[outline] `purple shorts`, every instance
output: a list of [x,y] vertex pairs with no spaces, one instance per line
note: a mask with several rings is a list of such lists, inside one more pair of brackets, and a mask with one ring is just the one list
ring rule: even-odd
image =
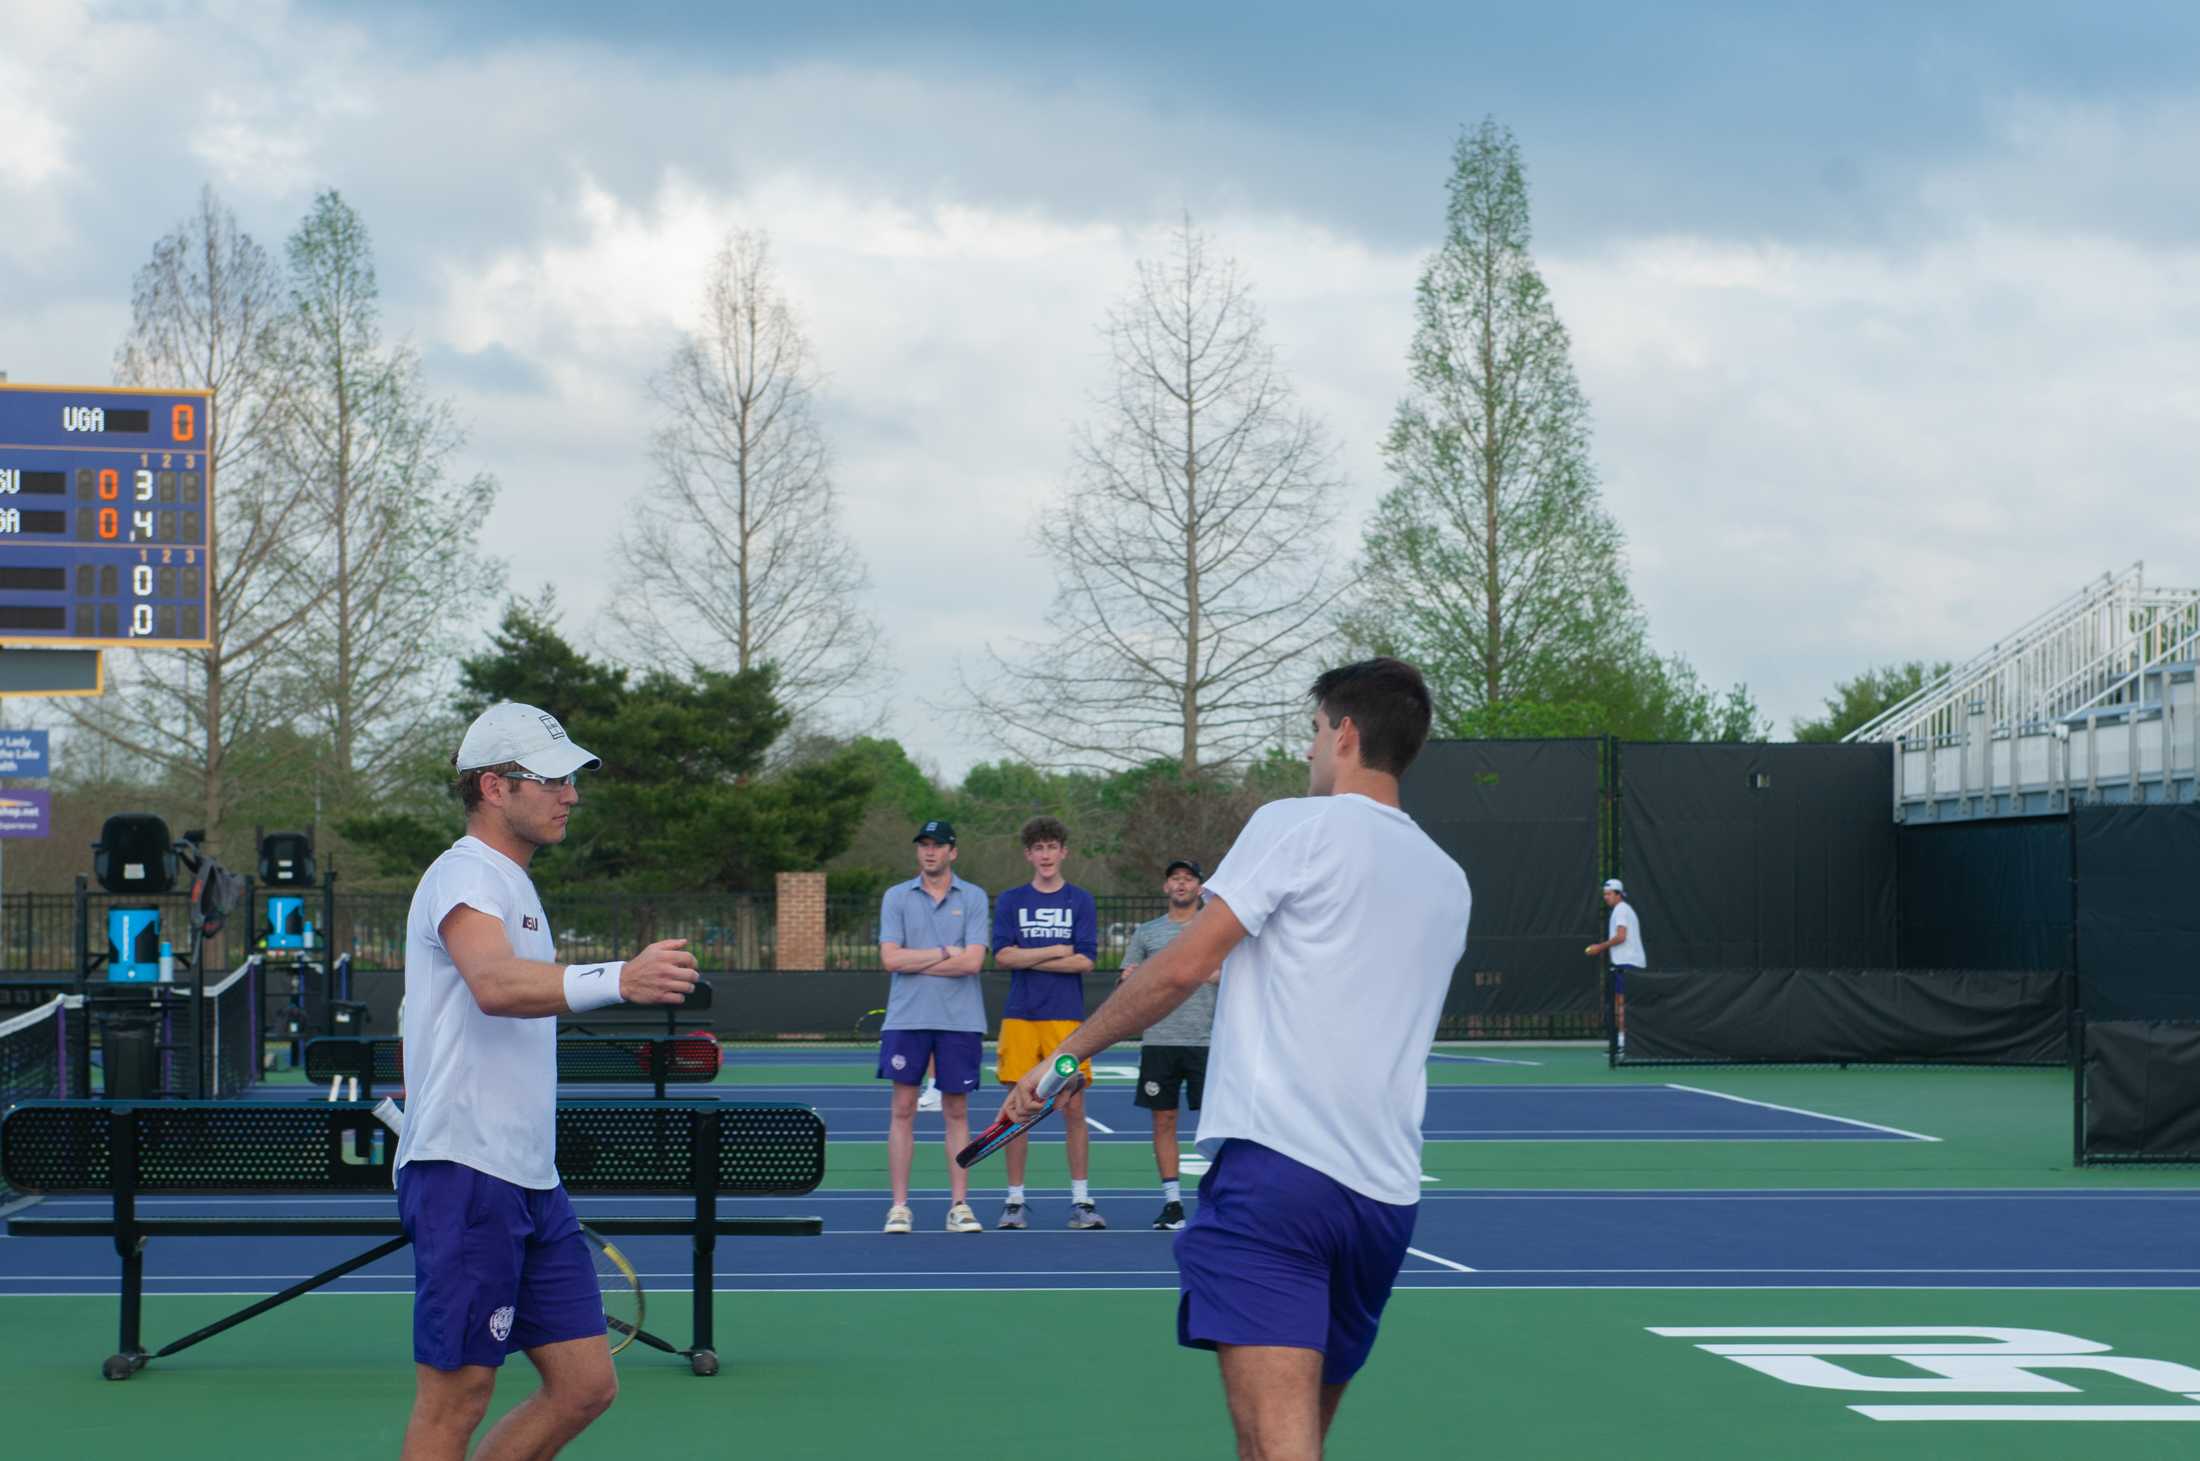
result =
[[921,1084],[929,1061],[935,1066],[936,1085],[945,1094],[969,1093],[978,1087],[984,1036],[978,1032],[911,1029],[882,1031],[876,1075],[899,1084]]
[[1323,1384],[1344,1384],[1365,1364],[1413,1232],[1418,1206],[1386,1204],[1359,1194],[1320,1172],[1255,1142],[1226,1140],[1200,1184],[1197,1210],[1174,1242],[1180,1274],[1179,1343],[1207,1350],[1223,1344],[1314,1349],[1324,1354]]
[[564,1188],[528,1189],[451,1161],[413,1161],[398,1169],[397,1190],[401,1226],[413,1244],[416,1275],[414,1338],[416,1362],[445,1372],[469,1365],[500,1367],[509,1353],[606,1333],[605,1313],[593,1258]]

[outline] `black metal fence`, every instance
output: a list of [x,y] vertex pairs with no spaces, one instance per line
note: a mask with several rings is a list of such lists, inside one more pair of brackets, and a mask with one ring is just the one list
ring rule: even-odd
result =
[[[17,893],[0,896],[0,975],[45,975],[72,978],[76,972],[77,906],[74,894]],[[180,957],[188,940],[188,897],[184,893],[156,896],[97,893],[87,898],[85,929],[90,953],[96,957],[108,950],[108,911],[117,908],[159,908],[161,927]],[[208,971],[225,973],[241,965],[251,951],[250,941],[241,925],[234,923],[209,942]]]
[[[560,957],[580,961],[620,957],[658,939],[686,938],[704,970],[776,969],[776,905],[773,893],[614,893],[556,896],[546,901]],[[316,949],[352,953],[354,969],[364,972],[403,969],[410,892],[338,892],[333,899],[333,927],[327,927],[320,889],[303,890],[305,915],[316,924]],[[16,893],[0,897],[0,975],[73,977],[76,963],[76,901],[72,894]],[[878,969],[878,896],[834,895],[827,898],[827,969]],[[1099,896],[1101,929],[1100,968],[1118,968],[1132,928],[1167,911],[1159,896]],[[108,908],[158,906],[180,952],[188,922],[184,896],[149,897],[94,894],[88,898],[86,923],[92,956],[105,952]],[[265,934],[264,889],[210,943],[208,969],[225,972],[242,964]]]

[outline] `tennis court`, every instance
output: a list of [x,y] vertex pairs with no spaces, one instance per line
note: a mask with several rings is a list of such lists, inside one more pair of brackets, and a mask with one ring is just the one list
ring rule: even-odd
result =
[[[1759,1069],[1615,1070],[1584,1047],[1443,1046],[1432,1060],[1423,1215],[1374,1361],[1348,1400],[1330,1448],[1336,1457],[1501,1456],[2184,1456],[2199,1436],[2200,1320],[2200,1184],[2188,1170],[2071,1168],[2068,1073],[2050,1070]],[[1103,1062],[1088,1112],[1105,1233],[1067,1232],[1059,1129],[1043,1134],[1034,1157],[1032,1230],[948,1235],[938,1115],[921,1116],[915,1234],[885,1237],[885,1097],[860,1049],[731,1050],[716,1095],[817,1107],[832,1134],[826,1186],[806,1198],[726,1200],[727,1214],[819,1214],[824,1237],[727,1240],[716,1250],[722,1376],[708,1380],[638,1348],[621,1357],[622,1401],[568,1455],[949,1456],[1074,1438],[1079,1451],[1205,1456],[1230,1450],[1212,1360],[1175,1348],[1171,1236],[1147,1228],[1158,1204],[1144,1114],[1132,1106],[1124,1051]],[[139,1448],[173,1457],[236,1456],[281,1446],[332,1458],[391,1456],[409,1398],[409,1257],[400,1254],[116,1385],[98,1376],[114,1337],[116,1256],[99,1239],[0,1239],[0,1402],[14,1455]],[[147,1250],[148,1333],[171,1336],[361,1249],[357,1239],[158,1240]],[[148,1215],[377,1212],[384,1198],[147,1198]],[[681,1239],[639,1237],[626,1244],[653,1297],[685,1294],[690,1254]],[[583,1201],[587,1214],[675,1212],[683,1199]],[[103,1199],[52,1198],[39,1215],[101,1215]],[[299,1099],[308,1087],[278,1076],[247,1099]],[[532,1388],[522,1366],[499,1394],[508,1405]],[[980,1183],[975,1205],[990,1222],[999,1190]]]

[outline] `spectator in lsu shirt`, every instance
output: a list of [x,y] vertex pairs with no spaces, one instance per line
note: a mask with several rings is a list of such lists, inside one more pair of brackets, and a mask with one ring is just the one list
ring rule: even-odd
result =
[[[1040,815],[1021,828],[1022,847],[1034,873],[1031,883],[1003,892],[994,905],[993,946],[996,965],[1013,972],[1001,1023],[997,1074],[1003,1085],[1014,1086],[1027,1072],[1050,1059],[1059,1043],[1084,1020],[1083,975],[1093,969],[1098,945],[1097,906],[1092,893],[1065,880],[1062,869],[1068,855],[1068,830],[1060,820]],[[1089,1196],[1089,1138],[1082,1091],[1062,1102],[1059,1109],[1072,1182],[1070,1229],[1102,1230],[1107,1225]],[[1028,1225],[1025,1186],[1029,1138],[1020,1134],[1005,1149],[1009,1190],[997,1227],[1018,1230]],[[1083,1069],[1088,1082],[1092,1073],[1088,1062]]]

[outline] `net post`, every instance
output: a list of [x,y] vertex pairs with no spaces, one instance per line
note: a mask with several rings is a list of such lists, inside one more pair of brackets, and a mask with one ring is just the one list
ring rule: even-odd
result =
[[695,1208],[692,1293],[693,1309],[693,1349],[703,1351],[714,1349],[713,1314],[714,1255],[717,1232],[716,1196],[721,1164],[721,1116],[714,1104],[696,1109],[691,1146]]
[[2085,1070],[2085,1018],[2082,1012],[2073,1008],[2069,1015],[2069,1039],[2073,1085],[2073,1165],[2079,1167],[2087,1165],[2085,1144],[2086,1110]]
[[73,911],[74,919],[75,991],[80,1002],[77,1010],[78,1018],[70,1034],[72,1050],[72,1068],[70,1075],[74,1088],[64,1094],[86,1098],[90,1098],[91,1009],[89,999],[88,883],[84,876],[78,875],[74,881]]
[[212,1084],[210,1067],[211,1053],[207,1036],[206,984],[205,973],[206,949],[202,939],[193,937],[193,947],[191,1036],[193,1042],[194,1098],[202,1101],[210,1098]]
[[[334,884],[336,873],[332,859],[324,871],[322,882],[322,922],[318,932],[319,951],[324,967],[329,971],[324,980],[325,994],[329,999],[340,998],[349,1002],[352,998],[349,977],[351,971],[347,961],[340,970],[334,955],[335,896]],[[336,991],[340,981],[341,992]]]
[[143,1278],[142,1238],[136,1221],[135,1200],[138,1177],[137,1109],[136,1105],[109,1107],[109,1159],[111,1168],[114,1243],[122,1264],[118,1353],[126,1358],[141,1355],[141,1321]]

